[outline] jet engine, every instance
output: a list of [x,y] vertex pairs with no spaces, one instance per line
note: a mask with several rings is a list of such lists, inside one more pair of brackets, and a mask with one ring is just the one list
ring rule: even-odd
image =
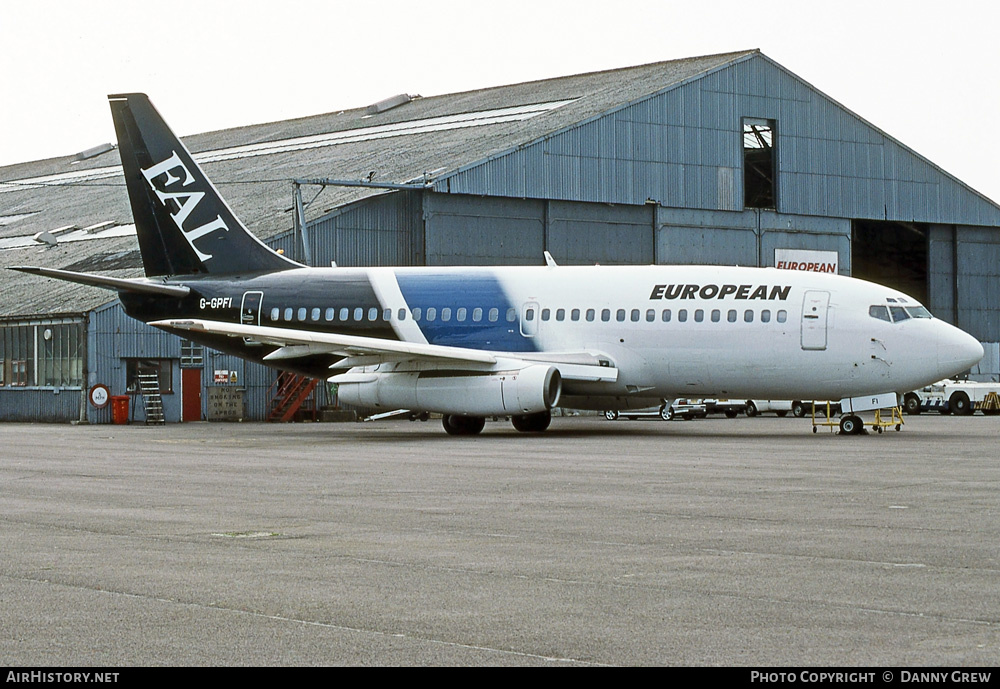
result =
[[401,408],[473,416],[521,415],[547,411],[557,404],[561,393],[562,379],[557,368],[545,365],[530,365],[522,369],[480,373],[467,371],[427,370],[412,372],[371,372],[349,373],[331,378],[332,382],[338,383],[338,397],[341,402],[360,406],[387,409]]

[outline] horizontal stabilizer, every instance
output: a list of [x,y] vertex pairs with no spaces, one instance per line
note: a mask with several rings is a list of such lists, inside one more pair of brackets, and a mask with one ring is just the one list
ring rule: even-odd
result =
[[65,270],[26,266],[13,266],[8,269],[111,290],[149,294],[154,294],[179,298],[187,297],[191,289],[182,285],[170,285],[147,279],[123,279]]

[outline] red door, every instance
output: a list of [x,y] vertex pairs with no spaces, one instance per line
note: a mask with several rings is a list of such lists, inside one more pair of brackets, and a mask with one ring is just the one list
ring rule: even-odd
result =
[[186,422],[191,421],[199,421],[202,419],[201,384],[201,369],[197,368],[186,368],[182,370],[182,421]]

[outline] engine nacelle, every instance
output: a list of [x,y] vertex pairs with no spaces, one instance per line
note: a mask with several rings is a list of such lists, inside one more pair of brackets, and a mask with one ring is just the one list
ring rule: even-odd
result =
[[408,409],[475,416],[520,415],[545,411],[557,405],[561,392],[561,375],[555,367],[539,364],[512,371],[475,373],[434,370],[413,372],[363,373],[350,373],[334,377],[332,381],[338,383],[338,396],[340,401],[348,404],[383,409]]

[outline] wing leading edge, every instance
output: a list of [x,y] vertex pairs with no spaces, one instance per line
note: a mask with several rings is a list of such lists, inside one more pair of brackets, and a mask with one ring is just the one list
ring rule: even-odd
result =
[[613,367],[586,362],[595,358],[590,354],[554,354],[548,359],[543,352],[525,356],[519,353],[514,355],[457,347],[408,342],[347,335],[196,319],[154,320],[151,325],[171,330],[194,331],[250,339],[279,348],[264,357],[269,362],[318,354],[328,354],[345,357],[332,368],[341,369],[387,363],[422,362],[454,370],[488,370],[495,367],[548,363],[559,369],[562,376],[567,379],[597,382],[615,382],[619,371]]

